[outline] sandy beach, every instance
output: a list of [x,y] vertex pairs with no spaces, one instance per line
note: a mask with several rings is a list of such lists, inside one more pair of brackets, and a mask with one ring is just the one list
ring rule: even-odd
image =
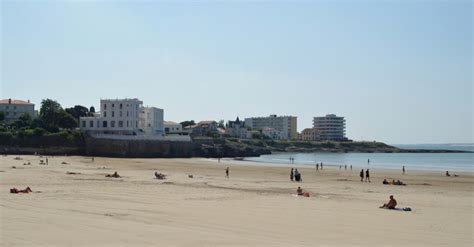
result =
[[[249,163],[229,160],[197,159],[127,159],[76,157],[49,157],[49,165],[38,165],[41,158],[34,156],[0,156],[0,246],[7,246],[472,246],[474,242],[473,221],[473,189],[474,181],[472,173],[459,173],[459,177],[445,177],[443,173],[409,171],[403,176],[400,171],[371,169],[371,183],[361,183],[359,177],[359,170],[342,170],[332,167],[327,167],[318,173],[313,169],[301,169],[303,183],[290,182],[289,177],[290,168],[256,166]],[[394,195],[399,207],[410,207],[413,211],[409,212],[379,209],[380,204],[388,201],[389,195]],[[383,178],[403,180],[408,186],[382,185]],[[23,189],[28,186],[35,192],[27,194],[10,194],[9,189],[13,187]],[[311,194],[309,198],[294,196],[298,185]],[[167,180],[158,180],[153,177],[156,170],[167,175]],[[122,178],[105,178],[116,170]],[[230,178],[225,178],[225,169],[230,166]],[[81,174],[66,174],[72,172]]]

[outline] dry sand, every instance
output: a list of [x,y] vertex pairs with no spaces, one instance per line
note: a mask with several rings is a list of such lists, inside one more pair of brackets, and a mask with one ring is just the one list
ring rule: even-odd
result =
[[[316,173],[314,169],[300,169],[304,182],[296,183],[289,181],[289,168],[247,166],[245,162],[223,160],[218,164],[216,160],[200,159],[129,159],[95,158],[94,163],[88,157],[50,157],[48,166],[39,165],[39,156],[19,156],[23,160],[14,160],[14,156],[0,157],[0,246],[469,246],[473,246],[473,173],[462,173],[460,177],[445,177],[442,173],[426,172],[411,172],[403,176],[397,171],[371,169],[372,183],[360,183],[357,170],[349,171],[326,167],[324,171]],[[392,193],[401,207],[412,207],[412,212],[386,210],[378,208]],[[408,186],[381,185],[383,178],[402,179]],[[9,188],[14,187],[22,189],[29,185],[36,193],[24,194],[9,194]],[[297,197],[293,195],[298,185],[311,193],[311,198]],[[168,174],[167,180],[154,180],[154,170]],[[118,171],[122,178],[106,178],[104,175]],[[230,166],[230,179],[225,179],[225,166]],[[67,171],[82,173],[68,176]],[[31,161],[31,166],[22,164]],[[188,178],[188,174],[193,174],[194,178]],[[64,161],[70,164],[60,164]]]

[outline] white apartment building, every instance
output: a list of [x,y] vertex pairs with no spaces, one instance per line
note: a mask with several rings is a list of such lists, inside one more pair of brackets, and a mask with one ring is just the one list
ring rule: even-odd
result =
[[134,135],[140,134],[140,128],[139,124],[142,105],[142,101],[135,98],[133,99],[101,99],[100,104],[100,113],[99,113],[92,117],[80,117],[80,127],[82,131],[100,134]]
[[142,107],[139,116],[139,125],[140,131],[141,131],[146,135],[164,135],[164,130],[163,109],[158,108],[154,107]]
[[323,117],[314,117],[313,122],[313,127],[318,133],[321,140],[325,140],[344,141],[348,139],[345,136],[345,121],[344,117],[340,117],[333,114],[328,114]]
[[5,120],[8,121],[12,121],[18,119],[21,115],[25,113],[29,114],[32,118],[36,117],[35,111],[34,108],[34,104],[29,101],[17,100],[13,99],[9,98],[11,99],[6,99],[0,100],[0,112],[4,112]]
[[271,128],[277,131],[281,132],[281,139],[298,139],[297,126],[297,116],[283,116],[271,115],[268,117],[254,117],[245,119],[245,126],[253,129],[262,130],[265,128]]

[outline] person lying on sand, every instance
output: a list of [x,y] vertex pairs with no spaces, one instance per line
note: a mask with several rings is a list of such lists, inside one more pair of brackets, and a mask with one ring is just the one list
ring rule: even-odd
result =
[[394,199],[393,195],[390,195],[390,199],[388,203],[382,205],[380,208],[395,209],[396,205],[397,205],[397,201]]
[[155,175],[156,179],[165,179],[166,177],[166,175],[161,173],[155,172]]
[[10,193],[16,193],[14,194],[19,193],[29,193],[33,191],[29,188],[31,187],[27,187],[26,189],[22,190],[20,190],[16,188],[12,188],[10,189]]
[[385,179],[384,178],[383,183],[384,185],[388,185],[390,183]]
[[66,174],[74,175],[76,174],[80,174],[82,173],[74,172],[70,172],[68,170]]
[[121,177],[116,171],[115,173],[111,175],[109,174],[106,175],[106,177],[120,178]]

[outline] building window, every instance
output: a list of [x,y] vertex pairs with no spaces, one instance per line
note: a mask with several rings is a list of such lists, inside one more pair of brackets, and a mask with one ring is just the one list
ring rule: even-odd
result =
[[129,111],[127,111],[127,117],[129,117]]
[[138,121],[136,121],[136,128],[138,128]]
[[107,104],[104,104],[104,110],[108,109],[107,108]]
[[119,114],[120,117],[122,117],[122,111],[120,111]]
[[6,109],[9,109],[9,106],[7,104]]
[[17,108],[17,106],[13,106],[13,109],[16,110]]
[[82,121],[82,127],[85,128],[86,126],[86,121]]
[[107,113],[108,112],[104,111],[104,117],[107,117]]
[[119,128],[123,127],[123,121],[118,121],[118,127],[121,127]]
[[91,129],[93,126],[93,121],[91,119],[90,123],[89,127],[90,126]]
[[127,119],[127,123],[126,121],[127,124],[127,127],[129,127],[129,121]]
[[123,106],[123,105],[121,103],[119,106],[121,110]]
[[115,121],[111,121],[111,127],[114,128],[115,126]]
[[13,115],[16,116],[16,112],[13,112]]
[[112,117],[114,117],[115,113],[114,115],[114,111],[112,111]]
[[107,128],[107,121],[103,121],[102,127]]
[[112,108],[114,108],[114,104],[112,104]]

